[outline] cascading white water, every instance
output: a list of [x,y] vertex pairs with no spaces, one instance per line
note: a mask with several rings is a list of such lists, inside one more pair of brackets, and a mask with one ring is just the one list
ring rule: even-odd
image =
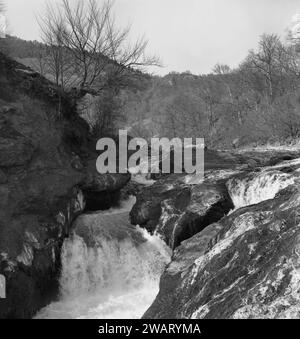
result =
[[251,205],[260,203],[260,202],[274,198],[278,192],[290,185],[293,184],[295,179],[293,175],[288,174],[278,171],[274,170],[272,171],[268,171],[257,173],[251,174],[247,176],[232,179],[227,182],[227,187],[235,208],[236,209]]
[[[61,290],[60,300],[51,304],[36,315],[37,319],[53,318],[102,319],[111,319],[140,318],[155,299],[159,289],[159,280],[165,266],[170,260],[170,250],[158,236],[152,236],[145,231],[139,228],[128,227],[128,233],[119,237],[114,237],[116,230],[112,230],[112,236],[106,233],[112,227],[111,222],[103,234],[95,232],[92,236],[96,238],[92,247],[81,237],[75,234],[64,242],[62,253],[62,271],[60,280]],[[109,215],[112,222],[116,217],[117,229],[124,216],[124,211],[119,219],[116,209],[109,212],[102,212],[88,216],[88,220],[105,220]],[[126,219],[122,232],[127,232]],[[106,225],[98,225],[99,229]]]

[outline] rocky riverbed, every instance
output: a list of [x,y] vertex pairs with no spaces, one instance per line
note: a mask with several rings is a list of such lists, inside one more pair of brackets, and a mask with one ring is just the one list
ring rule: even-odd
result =
[[[283,154],[270,157],[266,152],[263,157],[265,160],[263,164],[245,171],[243,167],[236,173],[220,180],[226,186],[228,194],[234,207],[230,213],[224,213],[218,220],[214,220],[202,230],[176,247],[171,262],[167,267],[160,281],[160,291],[155,301],[145,314],[143,318],[175,319],[267,318],[300,318],[299,297],[300,278],[299,273],[299,212],[300,194],[299,187],[300,163],[299,159],[280,162],[274,161],[277,156],[288,159]],[[202,194],[203,200],[197,203],[198,207],[206,203],[206,196]],[[198,231],[203,226],[199,218]],[[256,154],[251,155],[259,165],[259,159],[255,159]],[[196,187],[201,191],[201,184]],[[163,216],[164,210],[162,205],[161,211]],[[158,226],[157,231],[163,230]]]
[[[96,170],[95,140],[91,136],[88,125],[76,113],[76,102],[70,97],[61,97],[52,82],[1,54],[0,68],[0,274],[5,276],[7,287],[6,299],[0,299],[0,318],[13,318],[52,317],[139,317],[156,318],[299,318],[300,283],[299,266],[300,150],[263,150],[225,151],[205,150],[205,181],[183,174],[156,175],[149,180],[141,176],[111,174],[99,175]],[[124,208],[119,203],[135,195],[134,205]],[[60,101],[61,112],[55,110]]]

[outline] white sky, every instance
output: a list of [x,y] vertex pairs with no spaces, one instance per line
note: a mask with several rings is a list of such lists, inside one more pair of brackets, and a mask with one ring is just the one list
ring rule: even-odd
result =
[[[226,63],[233,67],[238,65],[246,55],[248,50],[256,47],[260,35],[264,33],[276,33],[282,35],[294,15],[300,12],[300,0],[295,0],[115,0],[115,11],[117,19],[121,24],[131,23],[133,38],[144,34],[149,40],[149,52],[160,56],[166,68],[156,71],[161,74],[165,74],[172,70],[181,72],[188,70],[196,74],[209,73],[217,62]],[[5,0],[10,33],[19,37],[30,40],[39,39],[39,29],[34,15],[43,11],[46,0]]]

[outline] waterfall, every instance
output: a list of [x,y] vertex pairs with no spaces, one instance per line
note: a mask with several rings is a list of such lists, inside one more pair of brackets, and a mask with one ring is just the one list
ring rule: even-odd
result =
[[250,205],[257,204],[261,202],[266,200],[273,199],[279,191],[294,183],[294,175],[288,174],[275,170],[270,171],[265,171],[258,173],[253,173],[242,177],[242,176],[231,179],[227,182],[227,187],[232,200],[236,209],[244,207]]
[[159,291],[159,280],[165,266],[170,260],[170,250],[158,236],[149,234],[144,230],[131,226],[125,217],[124,211],[112,210],[108,212],[102,212],[83,216],[77,221],[74,234],[64,242],[61,255],[62,269],[60,280],[60,299],[42,310],[35,318],[41,318],[111,319],[140,318],[151,304]]

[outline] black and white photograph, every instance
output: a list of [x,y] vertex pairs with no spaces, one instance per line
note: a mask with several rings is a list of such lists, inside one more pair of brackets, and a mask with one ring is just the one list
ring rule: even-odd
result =
[[[9,320],[80,320],[68,325],[75,335],[77,325],[97,336],[106,335],[203,335],[222,329],[217,320],[300,319],[300,0],[0,0],[0,320]],[[44,325],[44,332],[58,330],[55,326]],[[235,323],[231,322],[229,335],[235,331]]]

